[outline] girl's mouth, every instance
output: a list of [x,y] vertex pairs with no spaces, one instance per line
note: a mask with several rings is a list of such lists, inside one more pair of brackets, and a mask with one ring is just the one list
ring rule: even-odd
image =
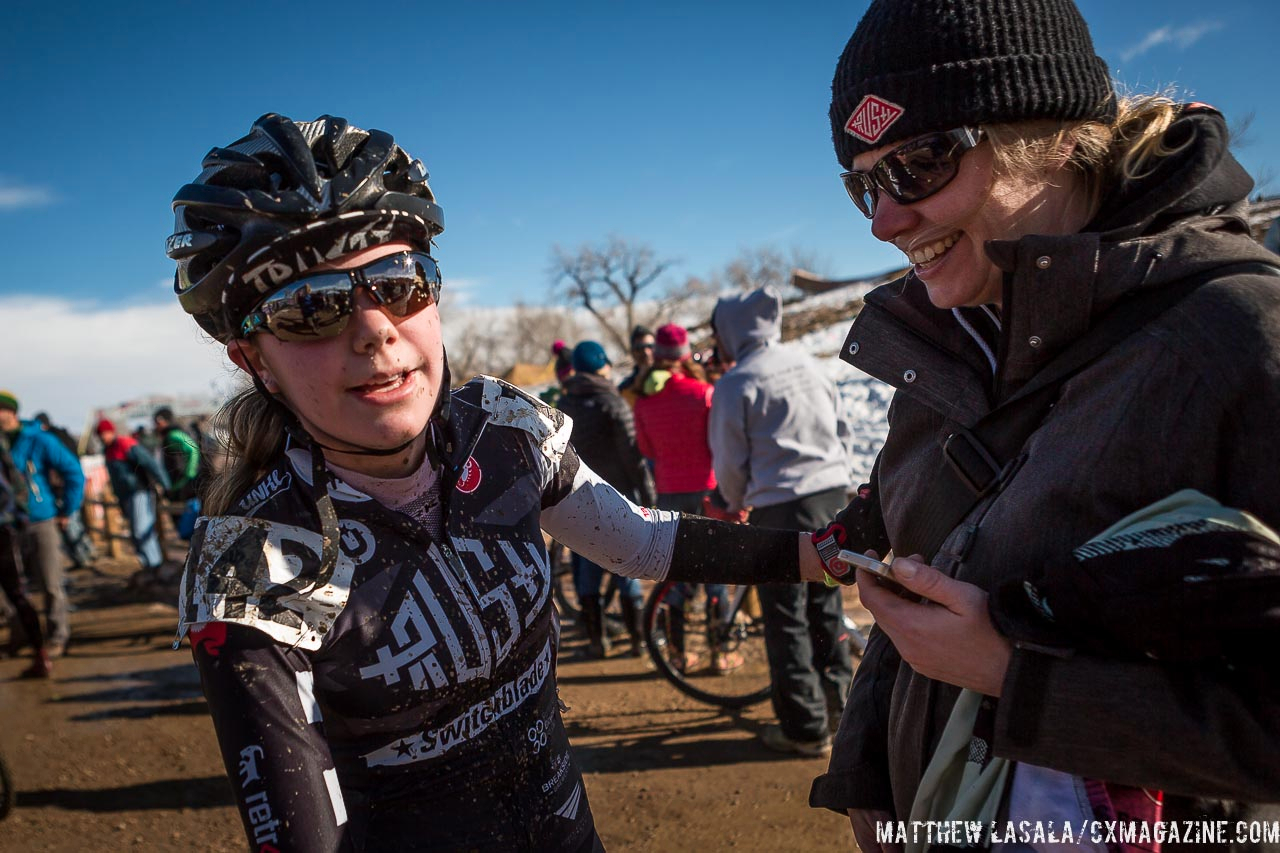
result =
[[360,385],[348,389],[350,393],[369,401],[389,401],[399,398],[403,393],[412,390],[414,371],[403,371],[393,374],[380,374],[369,381]]

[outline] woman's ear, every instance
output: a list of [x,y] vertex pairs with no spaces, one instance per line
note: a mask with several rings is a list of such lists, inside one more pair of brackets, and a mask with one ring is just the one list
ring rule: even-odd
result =
[[269,392],[277,393],[279,388],[263,358],[260,350],[249,341],[242,339],[234,339],[226,344],[228,358],[241,370],[258,377]]
[[1055,142],[1048,159],[1049,167],[1053,169],[1061,169],[1069,166],[1078,145],[1078,141],[1075,134],[1067,132],[1061,134]]

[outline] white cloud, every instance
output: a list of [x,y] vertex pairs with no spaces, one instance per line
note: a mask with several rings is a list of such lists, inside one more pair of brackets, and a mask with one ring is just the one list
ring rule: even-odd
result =
[[1165,25],[1150,32],[1139,42],[1120,52],[1122,61],[1127,62],[1163,44],[1171,44],[1181,49],[1186,49],[1208,33],[1222,29],[1224,25],[1221,21],[1204,21],[1181,27]]
[[175,302],[124,307],[85,307],[67,300],[25,296],[0,297],[0,310],[5,332],[0,347],[0,387],[14,391],[21,401],[24,418],[42,410],[49,412],[54,421],[79,431],[96,409],[155,394],[204,395],[234,386],[234,373],[222,347],[204,336]]
[[55,198],[53,193],[48,188],[21,185],[4,178],[0,177],[0,211],[12,211],[51,204]]

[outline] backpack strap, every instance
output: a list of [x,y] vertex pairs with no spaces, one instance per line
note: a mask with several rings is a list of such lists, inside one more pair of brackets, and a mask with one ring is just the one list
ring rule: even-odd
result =
[[917,510],[920,520],[917,534],[907,547],[932,559],[948,536],[983,498],[1003,488],[1019,466],[1022,449],[1049,413],[1067,381],[1119,343],[1137,332],[1203,285],[1228,276],[1247,274],[1280,276],[1280,268],[1263,262],[1245,262],[1224,266],[1162,287],[1125,297],[1101,316],[1089,331],[1059,354],[1011,397],[979,421],[972,429],[959,429],[943,441],[934,487],[924,505]]

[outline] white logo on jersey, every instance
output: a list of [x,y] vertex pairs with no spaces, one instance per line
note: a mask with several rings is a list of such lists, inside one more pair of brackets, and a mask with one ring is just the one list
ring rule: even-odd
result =
[[241,778],[241,788],[247,787],[250,783],[261,780],[257,766],[257,759],[264,756],[264,751],[261,746],[252,745],[241,750],[238,772]]
[[350,519],[345,518],[340,521],[341,539],[341,545],[344,552],[351,558],[355,566],[359,566],[371,559],[376,549],[376,541],[369,528],[363,523]]
[[[503,661],[544,607],[549,593],[549,572],[544,549],[531,543],[497,542],[496,554],[488,551],[483,541],[458,537],[453,539],[459,557],[451,560],[434,544],[427,550],[432,565],[431,580],[419,570],[414,573],[410,587],[391,620],[391,641],[375,649],[377,662],[359,669],[362,679],[380,678],[389,686],[407,677],[416,689],[439,688],[487,676]],[[520,547],[527,553],[527,559],[521,558]]]
[[577,783],[574,787],[565,803],[553,813],[556,815],[571,821],[575,819],[582,799],[582,788],[581,783]]
[[542,688],[551,672],[551,645],[549,640],[543,647],[537,658],[519,675],[494,689],[492,693],[447,723],[392,742],[363,756],[368,767],[407,764],[435,758],[454,748],[475,738],[496,722],[519,708]]
[[534,748],[533,751],[536,755],[540,750],[546,746],[547,740],[547,731],[546,726],[542,720],[538,720],[527,732],[527,738]]

